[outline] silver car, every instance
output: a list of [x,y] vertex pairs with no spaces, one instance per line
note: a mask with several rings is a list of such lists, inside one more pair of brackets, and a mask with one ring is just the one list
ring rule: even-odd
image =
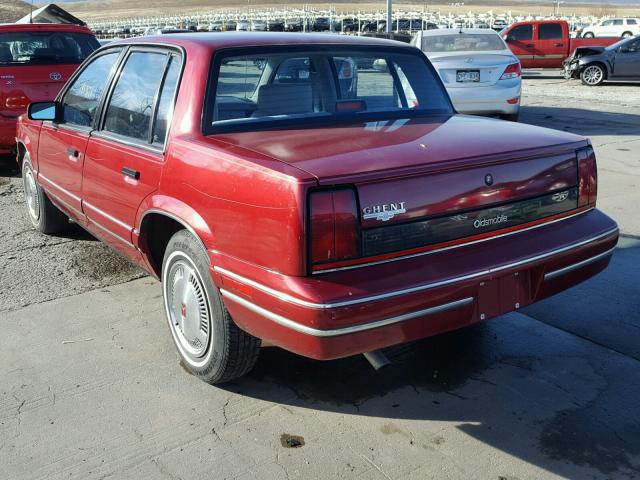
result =
[[521,91],[521,69],[519,61],[496,32],[488,29],[450,29],[448,30],[426,30],[416,33],[411,43],[423,51],[436,69],[446,88],[457,111],[461,113],[488,115],[497,115],[506,120],[517,121],[519,115]]

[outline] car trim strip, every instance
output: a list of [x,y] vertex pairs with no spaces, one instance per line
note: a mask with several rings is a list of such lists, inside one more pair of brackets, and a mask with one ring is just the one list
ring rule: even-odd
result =
[[560,269],[550,272],[544,275],[544,280],[546,281],[576,270],[596,262],[610,255],[612,255],[616,247],[610,249],[597,255],[579,262],[570,265]]
[[391,325],[420,317],[448,311],[454,309],[473,303],[475,297],[469,297],[448,303],[435,306],[383,319],[352,326],[333,329],[316,329],[287,318],[265,309],[224,289],[219,289],[224,298],[228,299],[280,325],[298,332],[317,337],[329,337],[350,334]]
[[127,224],[107,213],[96,207],[85,200],[83,203],[83,207],[86,207],[98,214],[127,230],[130,232],[134,228]]
[[52,200],[55,204],[55,202],[59,203],[66,208],[70,210],[76,214],[81,218],[84,218],[85,216],[82,212],[73,207],[66,202],[60,199],[58,195],[49,192],[49,196],[52,197]]
[[136,247],[129,241],[125,239],[121,236],[117,234],[100,224],[90,219],[89,218],[90,223],[95,226],[116,238],[127,245],[128,246],[132,248]]
[[532,230],[563,221],[567,220],[594,210],[594,207],[589,209],[570,215],[546,222],[512,231],[480,239],[458,244],[408,255],[400,256],[382,260],[374,261],[341,267],[312,271],[313,275],[353,269],[392,262],[412,258],[428,255],[445,251],[459,248],[500,238]]
[[619,232],[617,227],[603,233],[579,242],[515,262],[508,263],[497,267],[489,268],[469,274],[399,290],[363,297],[330,303],[316,303],[303,300],[280,291],[276,290],[232,272],[219,266],[214,266],[214,270],[239,282],[254,288],[288,303],[294,304],[302,307],[316,309],[330,309],[344,307],[401,296],[418,292],[472,279],[517,267],[551,257],[555,255],[569,251]]
[[66,195],[78,202],[81,202],[81,198],[67,190],[55,182],[47,178],[44,174],[40,173],[38,175],[38,179],[42,179],[43,180],[51,186],[59,190],[65,194]]

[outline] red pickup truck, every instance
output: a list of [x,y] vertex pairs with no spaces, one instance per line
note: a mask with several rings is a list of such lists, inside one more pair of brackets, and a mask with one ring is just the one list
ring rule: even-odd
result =
[[607,46],[620,40],[620,37],[602,38],[571,38],[567,22],[559,20],[547,20],[543,21],[527,21],[514,23],[499,33],[512,51],[519,59],[523,68],[562,68],[564,60],[573,54],[577,47],[588,46]]
[[16,122],[19,115],[25,113],[29,103],[54,99],[61,88],[83,60],[100,46],[92,31],[85,27],[66,24],[0,24],[0,153],[5,153],[15,147],[15,138]]
[[[457,114],[436,71],[419,49],[391,41],[361,37],[284,33],[201,34],[138,38],[111,43],[91,55],[53,102],[33,103],[18,125],[18,137],[28,215],[35,228],[47,234],[63,230],[70,218],[162,281],[164,309],[173,340],[186,368],[209,383],[223,382],[246,373],[255,363],[262,340],[308,357],[328,359],[363,353],[459,328],[509,312],[575,285],[606,267],[618,241],[617,223],[595,208],[597,191],[596,158],[586,137],[517,123]],[[365,69],[357,65],[383,65],[387,68]]]

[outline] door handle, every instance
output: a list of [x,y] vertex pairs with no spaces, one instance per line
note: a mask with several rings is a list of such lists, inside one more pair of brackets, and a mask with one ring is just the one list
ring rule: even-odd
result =
[[525,46],[528,48],[533,48],[534,46],[534,44],[526,44]]
[[67,150],[68,155],[72,157],[78,158],[79,156],[79,151],[73,148],[74,147],[69,147]]
[[562,47],[565,45],[562,43],[558,43],[554,44],[554,47]]
[[136,180],[140,179],[140,172],[136,170],[127,167],[123,167],[122,170],[123,175],[130,177]]

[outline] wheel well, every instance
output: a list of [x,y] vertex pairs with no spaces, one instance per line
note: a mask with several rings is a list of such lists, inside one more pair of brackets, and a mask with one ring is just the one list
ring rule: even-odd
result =
[[143,251],[148,257],[155,274],[160,278],[164,256],[169,241],[175,233],[186,228],[185,226],[176,220],[160,213],[150,213],[145,216],[142,222],[140,230],[140,244]]
[[621,37],[623,37],[628,34],[629,36],[633,35],[631,31],[626,31],[622,33]]
[[22,142],[17,142],[17,147],[16,160],[18,164],[19,169],[21,170],[22,168],[22,162],[26,153],[26,148]]

